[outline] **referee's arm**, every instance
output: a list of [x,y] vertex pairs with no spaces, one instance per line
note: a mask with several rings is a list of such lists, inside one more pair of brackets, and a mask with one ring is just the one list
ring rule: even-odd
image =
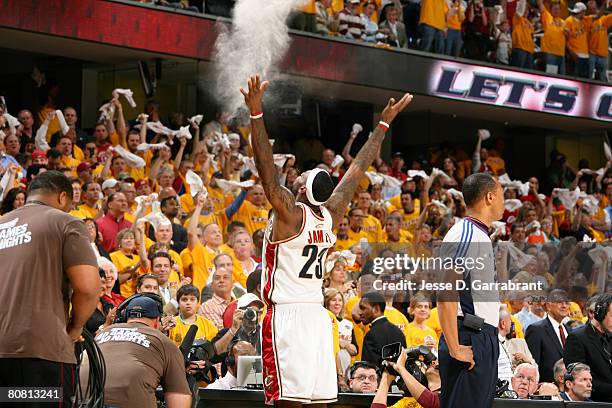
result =
[[[442,296],[438,295],[441,300],[437,304],[441,328],[451,356],[456,360],[465,362],[470,364],[469,370],[473,368],[475,364],[473,357],[472,347],[459,344],[457,320],[457,315],[459,302],[454,300],[459,298],[456,290],[445,290]],[[454,279],[444,281],[454,283],[458,275],[453,271],[447,271],[447,277],[454,273]]]

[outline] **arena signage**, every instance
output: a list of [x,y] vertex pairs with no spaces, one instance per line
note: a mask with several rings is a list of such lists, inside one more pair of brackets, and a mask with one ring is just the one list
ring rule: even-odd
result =
[[430,78],[430,94],[441,97],[481,103],[570,116],[580,116],[605,121],[612,121],[612,87],[538,75],[493,68],[452,63],[441,61],[435,65]]

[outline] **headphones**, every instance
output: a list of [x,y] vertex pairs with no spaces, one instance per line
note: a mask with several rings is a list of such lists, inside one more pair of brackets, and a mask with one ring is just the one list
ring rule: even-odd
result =
[[236,359],[233,354],[233,348],[241,341],[238,339],[234,340],[232,340],[228,347],[227,355],[225,360],[225,364],[228,368],[235,365],[237,363]]
[[612,302],[612,295],[603,295],[601,299],[595,304],[594,309],[593,316],[596,321],[602,323],[606,315],[610,305]]
[[117,308],[116,315],[114,323],[126,323],[129,318],[134,316],[128,315],[128,311],[130,303],[134,300],[141,297],[146,297],[156,302],[157,306],[160,316],[164,315],[163,314],[163,300],[160,295],[153,293],[148,293],[138,293],[131,296],[127,299],[122,302]]
[[573,383],[574,379],[573,372],[578,365],[583,363],[576,362],[574,363],[572,363],[567,366],[567,370],[565,374],[564,375],[564,382],[567,381],[572,381]]

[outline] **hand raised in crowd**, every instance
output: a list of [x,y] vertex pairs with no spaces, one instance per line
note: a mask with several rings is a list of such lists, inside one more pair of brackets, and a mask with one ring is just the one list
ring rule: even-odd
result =
[[191,284],[192,281],[193,280],[189,277],[186,276],[181,279],[181,286],[183,286]]
[[259,74],[257,74],[248,78],[248,91],[246,91],[242,88],[240,88],[240,91],[243,95],[245,99],[245,102],[251,113],[252,114],[257,113],[261,113],[263,110],[262,104],[263,96],[265,92],[269,85],[269,81],[261,81]]
[[407,92],[400,100],[396,102],[395,98],[391,98],[381,114],[381,120],[389,124],[394,120],[397,115],[401,112],[412,102],[413,96]]
[[187,142],[187,138],[186,137],[183,137],[179,138],[179,140],[180,146],[184,148],[186,146]]
[[104,327],[106,327],[112,325],[115,319],[116,315],[117,307],[115,307],[110,310],[109,311],[107,315],[105,320]]
[[207,194],[203,191],[199,193],[198,194],[196,198],[196,206],[200,208],[204,207],[207,201]]
[[165,316],[161,318],[161,324],[160,329],[163,333],[169,330],[176,325],[176,318],[173,316]]
[[47,124],[51,122],[56,116],[56,112],[54,111],[52,111],[47,114],[47,119],[46,117],[45,121]]
[[137,120],[140,124],[145,125],[148,121],[148,119],[149,115],[144,113],[140,113],[137,118]]

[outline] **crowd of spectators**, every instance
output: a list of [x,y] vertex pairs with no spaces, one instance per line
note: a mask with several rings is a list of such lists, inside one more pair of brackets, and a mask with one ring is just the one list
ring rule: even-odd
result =
[[[608,82],[609,46],[608,32],[612,22],[609,2],[605,0],[590,0],[586,2],[562,0],[458,0],[305,0],[305,4],[294,11],[288,24],[291,28],[326,36],[343,38],[388,48],[407,48],[530,69],[536,69],[554,74],[563,74]],[[173,8],[229,16],[234,1],[160,0],[144,2]]]
[[[441,333],[434,292],[425,290],[376,290],[376,281],[398,282],[404,279],[428,279],[427,270],[410,271],[388,268],[378,275],[373,269],[373,256],[431,256],[449,228],[466,214],[461,192],[462,181],[473,172],[490,172],[504,185],[505,215],[490,233],[496,244],[498,280],[539,285],[537,290],[504,292],[498,332],[504,353],[500,353],[499,374],[519,399],[538,393],[575,400],[590,397],[592,380],[593,400],[610,400],[612,379],[603,376],[610,366],[593,365],[574,333],[591,326],[595,337],[612,329],[612,314],[609,301],[602,321],[593,319],[598,294],[612,291],[610,272],[611,253],[608,239],[612,234],[612,156],[603,168],[595,170],[583,159],[574,169],[563,154],[554,150],[543,186],[535,176],[521,182],[508,176],[503,141],[482,128],[477,134],[472,154],[447,147],[432,149],[421,161],[406,162],[402,152],[395,152],[389,161],[376,157],[337,230],[335,250],[328,255],[324,277],[325,304],[333,324],[336,362],[340,389],[356,392],[378,392],[376,404],[386,401],[386,387],[392,379],[381,371],[383,346],[396,342],[434,357],[421,369],[429,387],[413,379],[415,373],[398,368],[405,389],[424,406],[435,406],[438,377],[435,358]],[[160,103],[150,100],[136,118],[125,118],[122,101],[133,103],[131,90],[115,89],[111,100],[100,108],[101,118],[91,134],[80,128],[77,109],[67,106],[60,110],[54,103],[56,92],[51,88],[45,105],[34,111],[22,110],[13,118],[4,102],[0,109],[0,212],[4,214],[25,205],[28,182],[44,171],[56,170],[71,178],[74,192],[71,214],[85,221],[100,265],[100,302],[86,329],[94,333],[112,322],[117,304],[134,293],[151,291],[160,294],[165,303],[162,329],[178,346],[192,323],[198,327],[197,337],[211,341],[219,355],[260,353],[258,322],[265,307],[260,293],[262,244],[270,206],[259,183],[249,142],[249,125],[220,112],[210,123],[203,123],[201,115],[188,119],[178,114],[162,116]],[[361,126],[352,127],[341,155],[321,146],[319,167],[327,169],[338,180],[352,162]],[[294,154],[278,152],[275,156],[279,179],[290,188],[302,170],[299,150],[293,147]],[[563,357],[566,363],[588,363],[588,367],[573,366],[572,375],[558,381],[557,361]],[[216,387],[227,389],[235,386],[235,367],[225,367]],[[603,334],[600,347],[608,352],[610,346]],[[229,349],[238,339],[251,344]]]

